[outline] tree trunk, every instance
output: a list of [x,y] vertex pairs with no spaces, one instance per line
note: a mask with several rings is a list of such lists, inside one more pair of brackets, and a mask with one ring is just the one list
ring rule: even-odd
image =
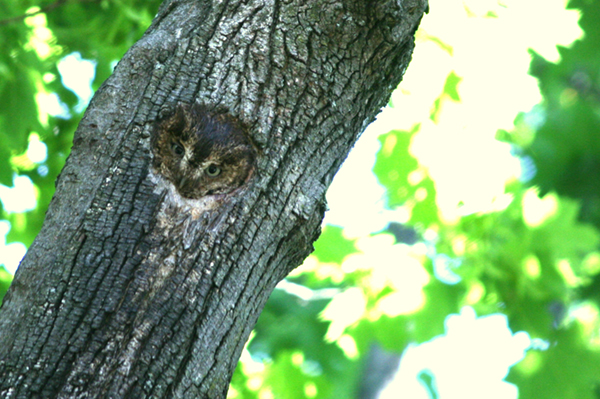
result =
[[[224,398],[239,355],[267,298],[277,284],[311,252],[325,210],[324,193],[348,151],[399,82],[412,54],[414,33],[426,7],[426,0],[228,0],[166,0],[145,35],[131,48],[93,98],[77,130],[71,154],[61,174],[42,229],[19,268],[0,313],[0,398]],[[177,104],[196,102],[228,114],[223,118],[242,128],[256,150],[254,170],[239,190],[192,199],[184,197],[156,166],[158,121],[173,114]]]

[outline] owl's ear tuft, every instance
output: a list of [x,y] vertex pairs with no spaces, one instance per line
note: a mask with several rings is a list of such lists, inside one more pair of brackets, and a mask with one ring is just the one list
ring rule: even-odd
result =
[[189,113],[190,104],[179,103],[176,108],[175,113],[171,119],[171,130],[175,130],[180,132],[186,128],[189,123],[187,116]]
[[159,114],[158,123],[160,125],[160,129],[164,131],[168,131],[174,134],[180,134],[190,123],[188,116],[189,114],[190,105],[185,103],[178,103],[173,110],[172,107],[162,109]]

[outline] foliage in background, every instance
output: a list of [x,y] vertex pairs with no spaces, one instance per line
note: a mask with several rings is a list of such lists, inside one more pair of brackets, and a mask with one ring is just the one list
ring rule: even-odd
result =
[[[385,189],[380,212],[371,218],[385,221],[378,227],[363,228],[357,220],[327,224],[312,256],[274,292],[257,325],[233,379],[230,398],[353,398],[363,388],[366,363],[375,345],[398,355],[412,343],[423,343],[450,331],[450,316],[469,306],[480,316],[505,313],[511,332],[526,331],[533,340],[525,358],[510,370],[507,380],[518,385],[520,398],[595,398],[600,381],[599,325],[600,277],[600,135],[600,55],[599,4],[584,0],[569,3],[582,14],[564,11],[563,0],[430,1],[431,13],[424,18],[413,62],[401,87],[393,94],[391,104],[365,134],[378,142],[371,178]],[[96,63],[94,90],[108,77],[116,60],[143,34],[160,2],[134,1],[13,2],[0,0],[0,141],[0,184],[11,187],[15,176],[26,176],[33,182],[37,207],[24,213],[0,209],[11,228],[6,241],[30,245],[39,230],[59,172],[65,162],[80,115],[77,95],[67,88],[58,70],[58,62],[73,51]],[[357,179],[342,198],[357,217],[368,212],[358,200],[365,186]],[[422,372],[419,377],[431,395],[444,399],[442,377]],[[48,158],[31,160],[27,150],[38,141],[47,145]],[[54,93],[65,107],[60,117],[49,108]],[[4,293],[12,277],[0,270],[0,294]],[[555,48],[555,44],[569,45],[580,33],[576,21],[585,34],[570,47]],[[488,392],[474,392],[460,397],[491,397]],[[17,17],[48,7],[48,11],[23,18]],[[475,372],[471,364],[471,379],[483,379]],[[331,213],[336,212],[336,200],[331,197]],[[463,348],[458,346],[455,357],[461,357]]]
[[[112,67],[143,33],[148,26],[158,7],[159,1],[108,1],[73,1],[65,2],[24,0],[16,2],[2,0],[0,4],[0,41],[3,45],[0,55],[0,184],[12,187],[15,174],[29,177],[36,187],[37,207],[30,212],[3,214],[12,225],[7,241],[19,241],[29,246],[40,229],[44,215],[54,190],[54,183],[70,151],[73,133],[81,116],[77,95],[65,86],[58,69],[58,62],[69,53],[78,52],[82,58],[94,60],[96,65],[93,89],[97,89],[112,72]],[[39,138],[47,146],[49,157],[41,164],[33,163],[26,155],[29,143]],[[56,107],[52,94],[57,95],[64,108],[62,117],[54,116]],[[48,13],[35,13],[47,7]],[[23,19],[28,13],[32,15]]]

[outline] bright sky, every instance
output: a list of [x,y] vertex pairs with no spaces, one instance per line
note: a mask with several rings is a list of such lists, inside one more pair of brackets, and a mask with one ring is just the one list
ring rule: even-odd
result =
[[398,375],[383,391],[379,399],[405,398],[416,399],[430,399],[429,393],[420,382],[418,376],[423,370],[435,375],[435,385],[441,399],[516,399],[518,395],[517,387],[504,381],[510,367],[524,358],[526,350],[531,346],[529,335],[523,332],[511,334],[506,316],[497,314],[477,318],[472,308],[464,307],[459,315],[450,315],[446,320],[446,334],[423,344],[409,347],[403,355]]

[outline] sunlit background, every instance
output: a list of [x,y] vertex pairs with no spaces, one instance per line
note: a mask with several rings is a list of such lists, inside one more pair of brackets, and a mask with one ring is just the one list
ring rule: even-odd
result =
[[[581,9],[568,9],[565,0],[430,0],[430,13],[423,18],[413,59],[400,87],[392,94],[389,104],[363,134],[327,192],[328,205],[322,238],[316,244],[316,251],[276,290],[246,347],[228,397],[247,398],[486,398],[598,398],[592,376],[599,371],[597,297],[582,294],[600,271],[599,234],[595,218],[593,195],[578,197],[538,178],[552,174],[539,159],[551,152],[547,139],[538,145],[544,127],[557,122],[548,113],[555,102],[562,107],[589,99],[598,118],[600,61],[581,61],[570,74],[587,73],[586,66],[599,68],[587,76],[591,100],[563,75],[552,82],[546,73],[550,65],[562,65],[564,51],[575,42],[600,35],[580,28]],[[84,45],[77,51],[75,39],[62,41],[52,29],[52,16],[41,13],[18,22],[28,39],[19,51],[36,59],[31,68],[39,68],[38,76],[29,75],[36,126],[16,126],[27,133],[23,143],[10,142],[9,106],[0,111],[0,145],[9,149],[2,175],[13,183],[0,185],[3,218],[0,222],[0,275],[6,287],[37,231],[53,189],[52,182],[65,159],[75,123],[100,83],[96,68],[104,70],[102,80],[117,60]],[[591,16],[600,14],[600,4],[585,1],[573,2]],[[4,63],[0,60],[0,77],[18,79]],[[147,10],[134,24],[149,23],[152,12]],[[136,11],[136,5],[123,3],[119,12]],[[0,105],[15,99],[3,94]],[[0,83],[0,96],[11,88]],[[578,375],[573,377],[554,362]],[[9,35],[7,28],[0,27],[0,34]],[[589,210],[588,219],[579,210]]]

